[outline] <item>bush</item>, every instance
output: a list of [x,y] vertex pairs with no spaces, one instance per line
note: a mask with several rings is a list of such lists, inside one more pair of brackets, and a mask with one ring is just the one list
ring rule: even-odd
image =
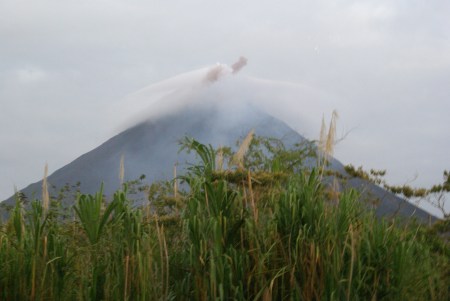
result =
[[[170,192],[171,185],[152,186],[151,199],[158,199],[157,204],[135,208],[128,197],[127,184],[114,195],[112,202],[106,203],[101,190],[95,195],[79,195],[74,208],[76,220],[58,219],[60,212],[57,206],[45,211],[39,200],[25,213],[19,196],[11,218],[0,227],[0,300],[305,300],[448,300],[449,253],[447,243],[440,238],[438,226],[429,229],[419,225],[380,221],[360,206],[357,193],[351,190],[330,196],[329,189],[322,181],[321,167],[303,168],[296,164],[306,158],[294,159],[282,145],[261,152],[252,145],[248,154],[249,162],[234,167],[230,162],[226,170],[219,170],[215,162],[217,150],[188,138],[186,147],[198,154],[201,161],[189,168],[186,174],[178,179],[187,182],[187,190],[180,192]],[[171,203],[164,210],[158,210],[166,201]]]

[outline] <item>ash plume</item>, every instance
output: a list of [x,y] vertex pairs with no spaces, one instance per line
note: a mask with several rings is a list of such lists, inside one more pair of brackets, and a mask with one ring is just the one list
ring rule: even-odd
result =
[[217,64],[217,65],[210,68],[204,79],[204,83],[205,82],[213,83],[219,80],[219,78],[220,78],[225,75],[229,72],[229,67],[225,65],[221,64]]
[[246,65],[248,60],[245,57],[241,56],[238,61],[234,63],[231,67],[232,69],[232,73],[234,74],[238,72]]
[[219,63],[209,69],[203,81],[209,83],[213,83],[219,80],[220,78],[225,76],[231,73],[231,74],[235,74],[239,72],[247,63],[248,59],[242,56],[236,62],[229,67],[228,65],[222,64]]

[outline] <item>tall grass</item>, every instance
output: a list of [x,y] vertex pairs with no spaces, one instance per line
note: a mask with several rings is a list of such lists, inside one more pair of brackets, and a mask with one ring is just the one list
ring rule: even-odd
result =
[[[33,201],[30,209],[24,210],[20,194],[8,221],[0,226],[0,300],[319,300],[449,300],[449,246],[422,226],[378,220],[362,208],[355,191],[346,191],[331,200],[321,179],[320,167],[311,169],[300,168],[303,158],[297,158],[283,148],[270,147],[261,153],[254,145],[262,141],[255,139],[240,158],[237,168],[232,163],[216,165],[218,150],[187,138],[183,146],[199,155],[200,162],[191,166],[179,180],[186,182],[189,189],[183,192],[171,185],[162,186],[153,197],[159,199],[146,207],[135,208],[129,199],[127,183],[106,203],[101,187],[95,195],[80,194],[73,208],[74,220],[62,220],[60,206],[52,199],[48,210],[38,201]],[[221,152],[219,161],[236,158],[231,154],[227,157]],[[165,209],[159,211],[156,204]],[[292,151],[297,155],[305,153]]]

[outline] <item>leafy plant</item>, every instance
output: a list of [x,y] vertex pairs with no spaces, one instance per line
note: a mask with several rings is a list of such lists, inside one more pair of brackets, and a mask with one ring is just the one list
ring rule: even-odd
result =
[[[40,201],[33,201],[26,211],[23,205],[25,200],[19,195],[9,220],[0,224],[0,299],[5,300],[445,300],[449,299],[448,278],[450,271],[450,251],[445,236],[448,231],[448,221],[437,223],[432,227],[411,223],[381,220],[363,208],[358,200],[358,193],[352,190],[329,193],[334,187],[327,182],[323,166],[307,163],[317,150],[301,144],[291,149],[275,139],[253,137],[240,155],[239,164],[229,163],[236,157],[231,148],[223,147],[218,150],[190,138],[184,138],[184,149],[195,153],[200,162],[190,165],[181,177],[187,183],[178,192],[172,183],[153,183],[142,190],[148,192],[149,206],[136,207],[131,200],[129,187],[139,183],[126,182],[108,203],[103,195],[103,186],[95,195],[79,194],[72,218],[65,218],[57,199],[49,199],[49,206],[46,210]],[[384,176],[374,171],[371,175],[378,178]]]

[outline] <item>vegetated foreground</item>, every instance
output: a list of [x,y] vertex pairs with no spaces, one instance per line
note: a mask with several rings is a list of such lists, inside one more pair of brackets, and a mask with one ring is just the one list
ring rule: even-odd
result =
[[189,151],[194,151],[200,159],[200,163],[190,166],[186,174],[178,179],[189,188],[181,192],[177,182],[155,183],[146,188],[150,201],[148,206],[135,208],[127,196],[132,187],[126,184],[114,196],[112,202],[105,203],[101,188],[96,195],[79,195],[71,218],[63,218],[64,213],[56,200],[33,201],[30,211],[24,212],[20,196],[9,220],[0,227],[0,300],[324,300],[449,300],[450,253],[447,243],[434,234],[433,229],[407,222],[379,220],[361,206],[356,191],[341,192],[324,183],[326,165],[323,157],[314,169],[305,167],[304,161],[309,150],[302,146],[288,150],[269,139],[259,139],[255,144],[244,140],[236,154],[229,148],[214,149],[187,137],[182,144]]

